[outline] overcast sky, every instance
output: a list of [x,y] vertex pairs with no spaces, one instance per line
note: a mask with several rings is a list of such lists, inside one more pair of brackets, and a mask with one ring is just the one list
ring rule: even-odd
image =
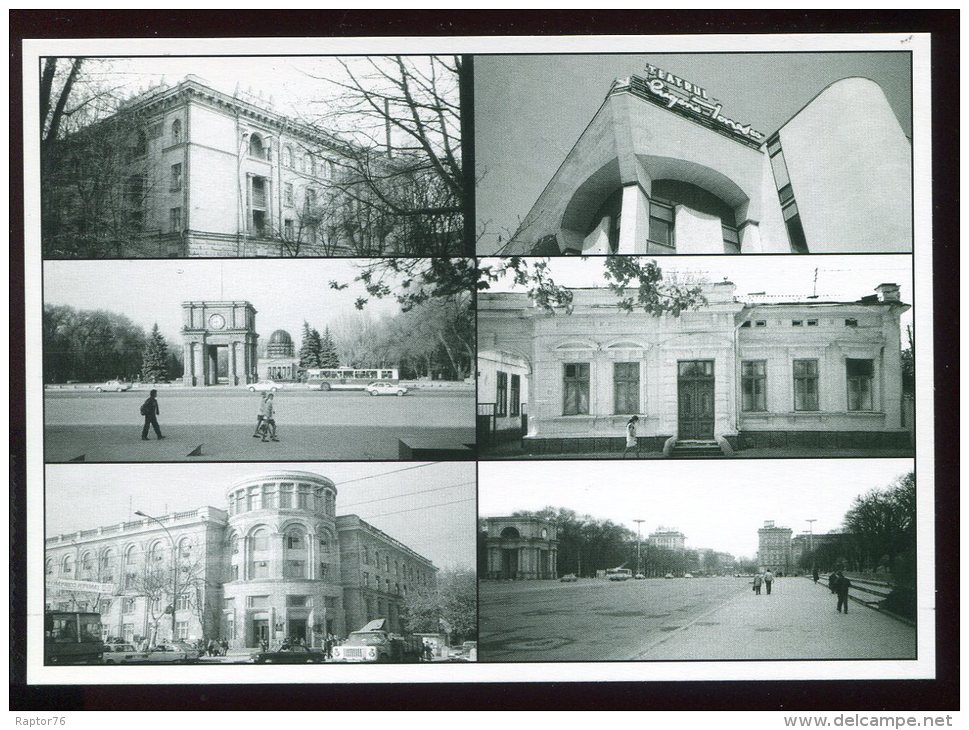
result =
[[483,462],[479,464],[479,512],[482,517],[508,515],[517,510],[539,510],[546,506],[566,508],[601,519],[609,519],[636,531],[635,519],[643,519],[643,538],[660,526],[676,528],[685,534],[688,548],[708,548],[754,558],[758,545],[757,531],[768,519],[797,533],[809,531],[808,519],[816,519],[812,531],[818,535],[838,528],[855,497],[871,489],[884,487],[913,468],[911,459],[830,459],[826,460],[735,460],[633,463],[617,461],[575,462]]
[[238,480],[270,471],[294,469],[330,477],[337,485],[337,515],[355,514],[442,567],[475,567],[475,464],[462,463],[436,463],[423,465],[386,463],[304,463],[263,465],[245,464],[141,465],[47,465],[46,470],[46,525],[47,537],[136,519],[135,510],[156,516],[208,506],[226,510],[226,490]]
[[[737,285],[736,292],[738,296],[756,292],[778,295],[807,296],[814,293],[814,275],[817,268],[817,294],[821,300],[853,301],[874,293],[875,287],[882,283],[899,283],[902,301],[911,304],[913,300],[911,255],[882,255],[872,256],[850,255],[798,256],[780,255],[751,257],[697,256],[671,256],[655,258],[663,270],[714,282],[728,279]],[[605,286],[602,257],[556,257],[548,259],[548,271],[557,283],[571,287]],[[491,291],[515,291],[516,287],[510,277],[492,285]],[[902,332],[913,319],[913,309],[902,315]],[[481,265],[492,264],[500,260],[484,258]]]
[[[330,279],[350,284],[357,273],[359,260],[335,259],[308,259],[208,260],[187,259],[183,260],[151,260],[46,261],[44,265],[44,301],[49,304],[65,304],[81,309],[105,309],[124,314],[147,330],[156,322],[170,343],[180,344],[182,321],[181,302],[193,300],[247,300],[255,306],[257,331],[264,340],[276,329],[287,329],[298,346],[304,319],[321,332],[345,314],[357,312],[354,305],[357,297],[366,296],[365,288],[357,282],[340,291],[329,288]],[[364,311],[374,316],[400,311],[397,303],[392,299],[370,300]]]
[[495,251],[496,234],[514,231],[600,107],[613,80],[633,74],[643,74],[648,62],[706,89],[708,96],[722,101],[724,114],[769,136],[833,81],[852,76],[869,77],[882,87],[906,135],[912,134],[910,54],[906,53],[829,53],[709,53],[703,54],[479,56],[475,58],[475,92],[476,212],[479,223],[488,221],[491,234],[478,243],[481,251]]

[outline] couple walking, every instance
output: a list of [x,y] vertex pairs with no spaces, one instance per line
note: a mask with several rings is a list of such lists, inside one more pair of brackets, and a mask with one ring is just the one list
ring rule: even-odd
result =
[[270,441],[279,441],[276,432],[276,424],[273,417],[274,413],[274,397],[271,391],[263,394],[257,417],[257,423],[255,431],[252,436],[255,438],[261,438],[262,442]]
[[761,591],[762,583],[766,588],[766,594],[771,595],[772,584],[774,580],[774,576],[769,569],[762,574],[759,573],[754,576],[753,585],[753,590],[756,595],[761,595]]

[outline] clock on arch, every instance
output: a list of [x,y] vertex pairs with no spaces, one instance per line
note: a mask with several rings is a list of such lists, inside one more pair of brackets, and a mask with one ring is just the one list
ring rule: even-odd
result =
[[212,329],[219,330],[225,327],[226,323],[225,319],[222,315],[218,314],[214,314],[209,317],[208,322],[210,328]]

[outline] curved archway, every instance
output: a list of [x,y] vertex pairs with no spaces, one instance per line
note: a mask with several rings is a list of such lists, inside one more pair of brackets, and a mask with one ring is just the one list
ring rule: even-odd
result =
[[520,533],[517,528],[509,526],[503,529],[500,534],[500,537],[504,539],[517,539],[521,537]]
[[257,133],[252,133],[250,137],[249,146],[249,155],[254,158],[259,159],[268,159],[267,154],[267,147],[261,134]]
[[180,120],[177,119],[172,122],[171,127],[171,144],[178,144],[181,142],[182,130],[182,124]]
[[284,145],[282,152],[282,165],[288,168],[293,168],[293,153],[291,145]]

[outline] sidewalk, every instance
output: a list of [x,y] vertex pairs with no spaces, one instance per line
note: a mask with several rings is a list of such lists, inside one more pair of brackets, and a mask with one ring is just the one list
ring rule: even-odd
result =
[[631,658],[639,660],[820,659],[871,659],[916,658],[916,629],[851,600],[848,615],[836,612],[837,600],[823,581],[815,584],[809,578],[791,578],[775,579],[771,596],[757,595],[749,590],[708,612],[676,631],[645,645]]

